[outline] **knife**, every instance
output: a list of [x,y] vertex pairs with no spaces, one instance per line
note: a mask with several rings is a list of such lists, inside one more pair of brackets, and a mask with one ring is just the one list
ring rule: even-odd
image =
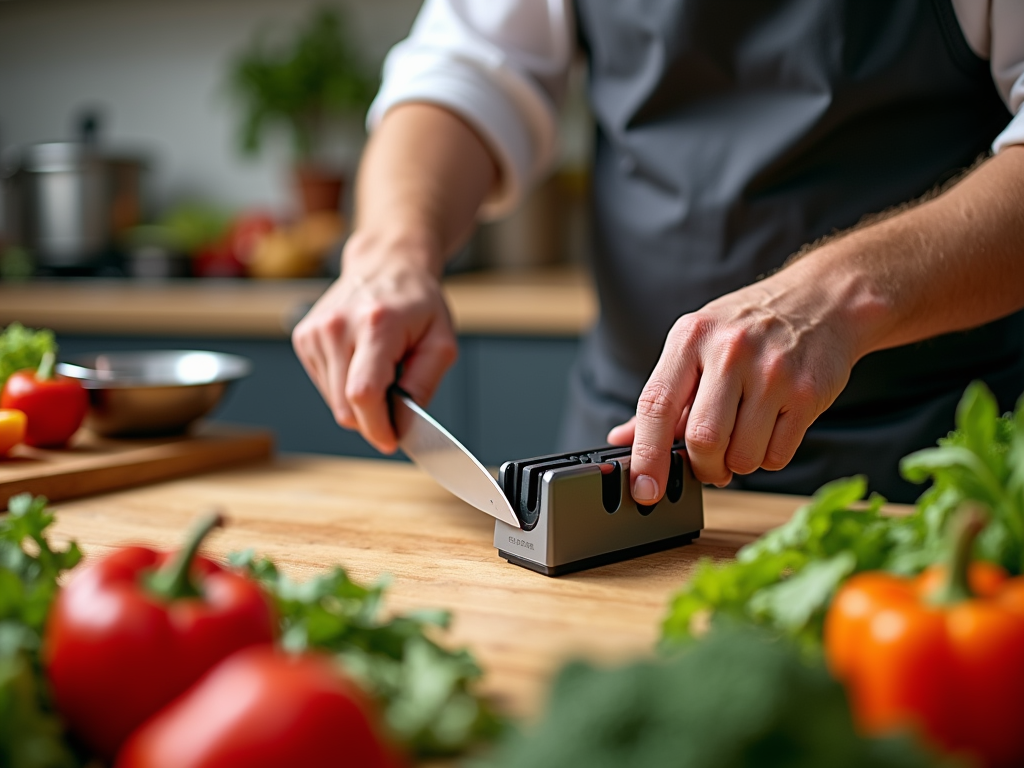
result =
[[389,392],[393,423],[399,444],[405,454],[431,476],[440,485],[470,505],[517,529],[522,526],[498,483],[476,457],[400,388],[393,385]]

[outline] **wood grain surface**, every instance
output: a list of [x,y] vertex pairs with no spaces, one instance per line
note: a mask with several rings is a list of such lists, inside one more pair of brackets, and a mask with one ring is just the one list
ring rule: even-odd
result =
[[115,280],[47,280],[0,285],[0,326],[16,321],[31,327],[48,327],[59,333],[127,335],[163,335],[286,338],[306,307],[318,298],[326,287],[326,281],[275,281],[197,280],[158,282]]
[[83,429],[77,433],[66,449],[47,450],[21,445],[15,447],[7,457],[0,457],[0,509],[4,509],[10,497],[25,492],[46,496],[53,501],[71,499],[208,471],[241,463],[269,459],[273,453],[273,435],[268,431],[250,428],[203,424],[187,435],[145,439],[117,439],[103,438]]
[[[30,327],[49,327],[60,333],[89,334],[269,338],[288,338],[294,325],[329,285],[325,280],[270,281],[198,280],[139,282],[124,280],[52,280],[0,285],[0,327],[16,320]],[[589,329],[597,317],[597,297],[587,274],[577,267],[516,272],[481,272],[454,276],[445,281],[444,288],[457,332],[464,334],[531,335],[577,335]]]
[[414,466],[399,462],[300,456],[56,505],[55,540],[77,539],[90,557],[121,543],[138,542],[164,547],[177,545],[190,522],[202,512],[218,507],[229,517],[229,528],[213,535],[209,547],[215,556],[250,547],[275,559],[290,574],[300,579],[341,563],[359,580],[374,580],[389,574],[392,580],[387,605],[393,610],[443,606],[453,612],[455,622],[445,642],[469,647],[486,669],[483,687],[508,714],[536,715],[550,674],[564,661],[575,656],[610,661],[651,653],[668,598],[684,582],[700,558],[725,559],[762,532],[785,521],[801,502],[799,498],[713,490],[705,491],[707,529],[694,545],[555,579],[504,563],[492,547],[493,520],[449,495]]

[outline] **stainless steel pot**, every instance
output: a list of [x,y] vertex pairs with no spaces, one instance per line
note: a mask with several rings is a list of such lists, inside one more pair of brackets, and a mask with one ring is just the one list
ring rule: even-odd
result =
[[27,146],[15,157],[5,185],[4,194],[7,210],[4,216],[8,239],[28,249],[41,267],[87,267],[94,264],[109,251],[117,234],[139,223],[141,218],[141,191],[144,162],[140,157],[116,156],[102,151],[95,139],[95,123],[89,123],[90,130],[82,130],[83,140],[76,142],[49,142]]
[[67,141],[34,145],[25,150],[20,162],[11,179],[11,188],[17,211],[13,218],[16,239],[29,249],[41,265],[58,267],[85,266],[97,260],[109,246],[111,232],[108,218],[110,190],[106,163],[92,147]]

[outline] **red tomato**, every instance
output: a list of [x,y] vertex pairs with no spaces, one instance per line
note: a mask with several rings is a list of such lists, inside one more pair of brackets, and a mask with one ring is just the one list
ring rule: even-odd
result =
[[224,239],[203,248],[193,258],[193,273],[198,277],[242,277],[245,273],[245,267],[237,258],[228,238]]
[[287,765],[308,768],[395,768],[396,760],[375,733],[361,698],[325,656],[289,656],[266,645],[239,651],[214,668],[207,676],[135,731],[119,755],[114,768],[280,768]]
[[233,222],[228,235],[228,241],[235,259],[245,266],[250,263],[256,246],[261,239],[275,231],[277,227],[275,220],[270,214],[260,211],[253,211],[239,215]]
[[9,377],[0,396],[0,408],[20,410],[25,413],[27,423],[24,441],[27,445],[38,447],[62,447],[80,427],[88,409],[89,401],[87,393],[77,380],[61,377],[52,377],[52,355],[40,367],[39,371],[27,370],[18,371]]

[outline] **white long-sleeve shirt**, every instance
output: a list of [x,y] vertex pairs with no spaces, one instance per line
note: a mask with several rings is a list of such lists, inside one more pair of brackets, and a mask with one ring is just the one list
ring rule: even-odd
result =
[[[527,189],[550,169],[555,156],[558,107],[564,92],[576,40],[571,0],[426,0],[408,38],[395,46],[385,61],[383,85],[368,114],[368,126],[371,130],[391,107],[413,101],[439,104],[457,113],[480,133],[500,164],[502,183],[489,197],[480,211],[483,218],[498,218],[515,207]],[[977,55],[990,62],[995,85],[1014,118],[992,143],[993,152],[1024,140],[1024,0],[951,0],[966,40]]]

